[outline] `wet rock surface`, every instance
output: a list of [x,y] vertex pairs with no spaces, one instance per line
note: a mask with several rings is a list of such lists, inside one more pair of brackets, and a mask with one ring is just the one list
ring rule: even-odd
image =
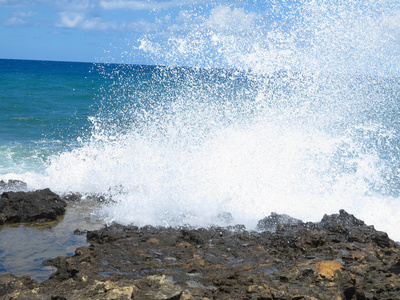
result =
[[11,191],[2,193],[0,200],[0,225],[9,223],[30,222],[36,221],[37,222],[45,222],[54,220],[65,212],[66,202],[60,198],[57,194],[53,193],[50,189],[45,189],[29,192],[15,192]]
[[58,257],[45,262],[58,268],[49,279],[39,284],[26,277],[7,275],[0,276],[0,299],[293,299],[400,299],[400,246],[389,239],[386,233],[378,231],[343,210],[338,214],[326,216],[318,223],[305,223],[275,214],[270,216],[278,221],[273,232],[266,230],[262,232],[248,232],[241,226],[208,229],[139,227],[114,224],[99,230],[87,232],[90,247],[79,247],[71,257]]

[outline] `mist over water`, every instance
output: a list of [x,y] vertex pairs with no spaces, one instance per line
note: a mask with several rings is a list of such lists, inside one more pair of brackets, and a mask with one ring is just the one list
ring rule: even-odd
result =
[[398,79],[400,62],[400,4],[395,1],[269,1],[264,5],[227,2],[185,6],[177,16],[163,11],[155,12],[163,26],[157,32],[149,33],[133,44],[161,67],[122,65],[104,69],[103,73],[110,83],[100,91],[100,109],[90,119],[92,126],[91,133],[79,139],[80,147],[52,157],[44,175],[38,178],[29,174],[23,179],[33,186],[48,186],[57,191],[101,194],[111,201],[101,209],[101,216],[108,222],[175,226],[189,224],[194,226],[227,225],[227,212],[232,216],[231,224],[245,224],[248,229],[254,229],[257,221],[273,212],[284,213],[306,221],[318,221],[326,213],[336,213],[342,208],[389,234],[392,239],[400,240],[396,227],[400,216],[400,193],[399,116],[400,84]]

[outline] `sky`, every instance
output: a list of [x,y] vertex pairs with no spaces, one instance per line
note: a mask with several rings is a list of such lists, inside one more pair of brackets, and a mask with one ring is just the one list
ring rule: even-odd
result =
[[394,0],[185,0],[0,0],[0,58],[93,62],[114,62],[148,64],[166,64],[215,66],[220,67],[243,66],[254,69],[291,69],[320,68],[341,70],[348,68],[357,73],[369,68],[380,72],[399,72],[400,64],[400,0]]
[[[149,62],[149,58],[140,54],[136,48],[140,46],[140,38],[146,35],[157,33],[161,36],[165,33],[166,29],[174,31],[181,26],[182,21],[185,17],[183,11],[190,7],[196,6],[206,10],[210,10],[206,0],[66,0],[0,0],[0,58],[47,60],[93,62],[105,61],[112,62],[125,62],[125,60],[135,60],[139,62]],[[230,1],[220,0],[217,5],[223,5]],[[250,3],[253,1],[244,1]]]
[[0,58],[52,60],[73,61],[86,61],[90,62],[114,59],[107,57],[113,49],[120,48],[120,44],[126,44],[130,41],[136,41],[143,33],[155,30],[155,26],[160,26],[160,21],[156,22],[155,10],[170,10],[179,9],[185,1],[134,1],[112,0],[0,0]]

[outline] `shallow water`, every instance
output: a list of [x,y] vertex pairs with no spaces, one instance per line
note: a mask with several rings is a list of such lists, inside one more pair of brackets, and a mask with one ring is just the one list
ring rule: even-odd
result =
[[86,241],[86,234],[78,235],[73,233],[77,228],[81,231],[98,229],[103,225],[101,221],[97,219],[93,213],[96,204],[87,202],[83,203],[77,203],[69,204],[64,215],[54,222],[23,224],[13,224],[0,226],[0,274],[11,273],[18,276],[28,275],[39,282],[46,280],[56,269],[55,267],[43,264],[44,260],[51,259],[60,256],[69,256],[74,254],[77,247],[90,245]]

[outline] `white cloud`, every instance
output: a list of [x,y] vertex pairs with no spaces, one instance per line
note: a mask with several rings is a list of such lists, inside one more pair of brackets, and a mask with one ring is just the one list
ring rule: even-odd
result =
[[63,12],[59,14],[60,16],[60,21],[56,25],[57,27],[68,28],[73,28],[87,30],[110,30],[108,29],[117,30],[122,25],[115,22],[103,22],[100,18],[96,18],[86,19],[85,14],[81,13],[73,12]]
[[14,17],[13,17],[9,19],[4,22],[4,25],[11,26],[15,26],[22,25],[26,24],[26,20],[20,18]]
[[78,27],[82,23],[84,19],[84,15],[82,13],[70,12],[63,12],[59,14],[61,19],[57,26],[61,27],[72,28]]
[[145,32],[151,29],[155,29],[155,25],[151,23],[141,20],[133,22],[127,22],[105,21],[98,17],[88,17],[83,13],[73,12],[63,12],[59,14],[60,16],[60,21],[56,25],[57,27],[68,28],[72,28],[86,30],[98,30],[102,31],[107,30],[122,31],[127,30],[139,32]]
[[33,16],[37,14],[36,12],[31,12],[33,11],[28,12],[24,12],[19,11],[12,13],[12,17],[5,21],[3,25],[12,26],[24,25],[28,23],[28,19]]
[[[72,28],[84,30],[128,30],[136,32],[145,32],[160,29],[164,29],[168,26],[175,26],[174,21],[179,24],[180,20],[175,20],[169,15],[164,18],[157,18],[157,16],[150,17],[146,14],[142,16],[137,14],[130,16],[125,14],[118,18],[119,13],[125,11],[142,11],[175,9],[187,5],[204,3],[207,0],[104,0],[0,0],[0,7],[20,7],[24,9],[36,10],[42,16],[38,21],[40,24],[46,26],[51,23],[57,27],[62,28]],[[3,24],[10,25],[21,25],[28,24],[28,16],[17,15],[13,15]]]

